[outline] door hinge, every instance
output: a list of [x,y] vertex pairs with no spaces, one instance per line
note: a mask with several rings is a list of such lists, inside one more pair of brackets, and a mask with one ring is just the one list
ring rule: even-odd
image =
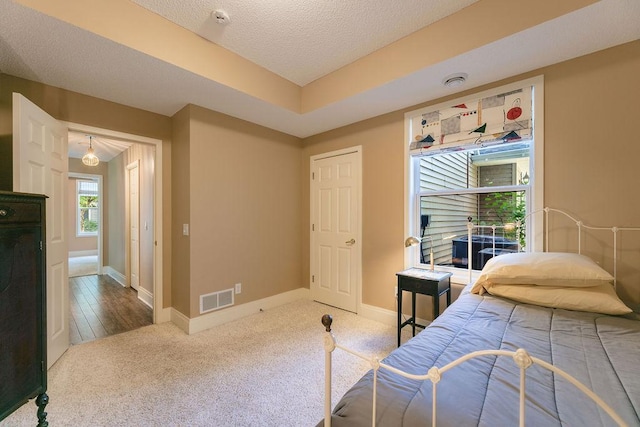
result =
[[316,282],[315,281],[315,277],[316,276],[312,275],[312,283]]
[[315,180],[315,172],[312,172],[312,180]]
[[312,224],[312,231],[315,231],[315,224]]

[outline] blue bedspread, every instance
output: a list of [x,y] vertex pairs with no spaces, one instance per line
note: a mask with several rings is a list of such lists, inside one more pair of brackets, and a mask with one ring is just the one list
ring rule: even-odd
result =
[[[424,331],[389,355],[384,362],[411,373],[425,374],[431,366],[441,367],[463,355],[476,350],[496,349],[513,350],[524,348],[532,355],[564,370],[587,386],[604,400],[631,426],[640,426],[640,321],[615,316],[548,308],[518,303],[488,295],[480,296],[463,292],[460,298]],[[518,403],[519,371],[510,357],[482,357],[465,363],[445,373],[438,385],[438,426],[512,426],[518,424]],[[579,390],[562,378],[534,364],[528,371],[526,387],[528,398],[526,410],[526,426],[608,426],[614,424],[610,417]],[[420,382],[404,378],[380,369],[378,387],[377,426],[418,426],[431,425],[431,409],[432,385],[430,381]],[[334,426],[371,426],[372,372],[368,372],[335,406],[332,422]]]

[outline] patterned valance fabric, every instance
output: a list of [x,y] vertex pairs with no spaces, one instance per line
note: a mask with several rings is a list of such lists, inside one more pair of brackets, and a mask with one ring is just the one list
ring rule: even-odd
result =
[[523,88],[482,98],[471,98],[463,102],[458,102],[448,107],[437,109],[427,108],[417,111],[415,115],[410,118],[410,151],[412,155],[425,155],[468,149],[474,146],[485,147],[492,145],[520,141],[524,139],[531,139],[533,131],[532,114],[532,86]]

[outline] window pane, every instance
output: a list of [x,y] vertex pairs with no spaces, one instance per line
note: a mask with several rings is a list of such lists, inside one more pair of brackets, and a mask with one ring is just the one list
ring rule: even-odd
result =
[[[509,192],[486,192],[480,193],[425,196],[420,196],[420,236],[424,238],[421,245],[420,258],[421,263],[429,263],[430,251],[433,246],[434,264],[468,268],[467,224],[470,217],[474,226],[487,226],[480,228],[474,228],[472,246],[472,264],[474,269],[481,269],[488,260],[495,255],[514,252],[525,246],[524,230],[517,230],[511,226],[526,216],[526,191],[513,191]],[[495,250],[492,226],[507,226],[508,229],[497,228],[495,234]]]
[[528,141],[488,148],[479,148],[471,150],[445,153],[437,155],[422,157],[417,160],[420,172],[420,191],[438,191],[456,189],[479,188],[509,185],[528,184],[530,143]]
[[78,193],[81,194],[93,195],[97,196],[98,194],[98,183],[93,181],[85,181],[79,180],[78,183]]
[[79,227],[80,233],[93,233],[97,232],[98,228],[99,219],[98,210],[90,208],[79,208]]
[[88,181],[78,180],[77,183],[78,205],[78,222],[77,226],[79,234],[96,234],[98,230],[99,218],[99,210],[98,183],[93,181]]

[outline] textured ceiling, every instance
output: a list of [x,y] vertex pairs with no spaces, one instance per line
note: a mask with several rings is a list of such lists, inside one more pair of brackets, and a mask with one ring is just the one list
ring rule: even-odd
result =
[[[398,1],[374,0],[303,1],[299,0],[277,1],[233,0],[190,0],[132,0],[136,3],[215,43],[228,49],[301,86],[305,85],[329,73],[451,14],[479,0],[404,0]],[[220,25],[210,16],[213,10],[223,10],[230,16],[229,25]]]
[[[640,38],[640,0],[603,0],[473,48],[351,92],[307,111],[298,111],[189,69],[176,63],[118,41],[120,25],[117,18],[100,15],[92,19],[111,19],[106,27],[112,32],[110,37],[92,30],[102,22],[64,19],[76,9],[95,7],[138,6],[124,0],[92,0],[88,3],[62,0],[53,4],[43,0],[0,0],[0,72],[170,116],[188,104],[194,104],[299,137],[305,137],[505,78]],[[332,72],[346,63],[360,63],[362,55],[412,31],[419,26],[470,3],[453,17],[473,7],[498,4],[497,0],[463,1],[407,0],[391,2],[387,0],[357,1],[297,1],[257,2],[223,0],[208,4],[203,0],[184,1],[138,0],[142,4],[173,20],[182,27],[191,28],[203,37],[218,38],[215,43],[292,81],[305,82],[327,74],[338,80],[347,66]],[[463,71],[470,76],[465,85],[457,88],[445,88],[441,82],[446,75]],[[214,26],[207,14],[217,8],[225,9],[231,17],[231,25],[220,28]],[[502,27],[506,24],[496,18],[464,30],[479,38],[491,24]],[[137,36],[144,41],[158,39],[139,24]],[[54,8],[65,3],[57,19],[54,12],[42,13],[37,8]],[[418,11],[432,7],[434,15],[426,17]],[[192,47],[184,45],[181,53],[188,59]],[[429,46],[420,45],[415,55],[423,55]],[[371,66],[365,78],[376,77],[376,70]],[[214,58],[197,58],[219,67]],[[547,9],[555,7],[553,2],[545,1]],[[325,77],[301,88],[305,90]],[[286,2],[289,6],[278,11]]]

